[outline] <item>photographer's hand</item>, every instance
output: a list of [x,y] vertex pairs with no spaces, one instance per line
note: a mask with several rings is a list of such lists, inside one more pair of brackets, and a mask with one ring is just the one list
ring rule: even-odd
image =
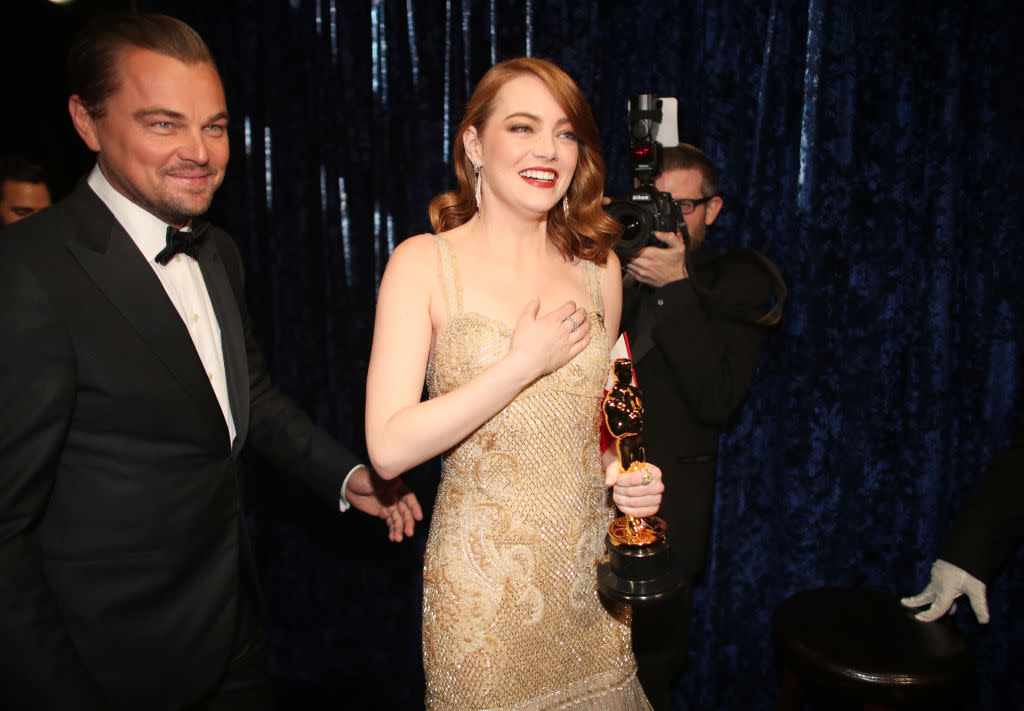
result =
[[644,248],[625,266],[626,272],[642,283],[655,287],[660,287],[671,282],[688,278],[686,266],[686,248],[681,236],[677,233],[654,232],[655,237],[665,243],[666,247],[650,246]]

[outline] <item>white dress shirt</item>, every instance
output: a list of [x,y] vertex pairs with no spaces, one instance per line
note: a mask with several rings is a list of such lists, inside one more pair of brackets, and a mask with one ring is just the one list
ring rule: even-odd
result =
[[229,401],[220,330],[199,264],[190,256],[178,254],[165,265],[157,263],[154,258],[166,245],[167,224],[131,201],[112,187],[97,164],[88,177],[88,184],[110,210],[135,243],[160,281],[168,297],[178,312],[187,329],[211,384],[228,428],[229,442],[234,444],[236,428]]
[[[229,442],[233,446],[237,432],[229,401],[220,329],[198,262],[190,256],[179,253],[164,266],[155,261],[155,256],[166,247],[166,232],[169,225],[133,202],[113,188],[97,164],[88,176],[87,182],[90,187],[111,211],[149,263],[186,327],[213,389],[228,428]],[[350,504],[344,494],[349,479],[360,464],[348,472],[341,488],[339,506],[342,511],[348,510]]]

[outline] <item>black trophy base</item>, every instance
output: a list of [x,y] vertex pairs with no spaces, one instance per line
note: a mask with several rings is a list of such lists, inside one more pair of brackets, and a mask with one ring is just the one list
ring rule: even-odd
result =
[[607,558],[598,563],[597,577],[598,589],[606,597],[614,601],[635,605],[655,603],[670,598],[683,588],[683,577],[672,569],[670,546],[664,538],[648,545],[626,545],[614,543],[610,536],[606,536]]

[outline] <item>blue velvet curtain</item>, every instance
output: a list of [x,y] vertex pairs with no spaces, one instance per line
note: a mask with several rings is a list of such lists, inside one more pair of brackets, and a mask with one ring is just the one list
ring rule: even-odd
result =
[[[251,305],[278,383],[343,440],[361,449],[364,382],[377,284],[389,253],[402,238],[429,229],[425,208],[431,196],[451,185],[450,140],[471,86],[494,61],[524,53],[556,60],[578,80],[600,123],[613,194],[627,187],[625,102],[631,93],[650,91],[680,99],[680,137],[702,147],[721,168],[725,209],[708,238],[720,246],[752,246],[774,258],[792,286],[783,325],[767,340],[752,393],[723,436],[709,566],[697,590],[689,673],[678,682],[678,709],[772,709],[777,685],[768,621],[775,605],[796,590],[827,584],[866,585],[908,595],[922,588],[941,540],[993,452],[1007,443],[1018,409],[1024,334],[1024,249],[1018,244],[1024,182],[1018,47],[1024,27],[1011,2],[892,3],[825,0],[574,1],[570,0],[248,0],[197,3],[150,0],[139,8],[167,11],[189,21],[208,39],[220,63],[232,113],[233,163],[213,213],[239,240],[248,266]],[[412,709],[422,706],[419,630],[420,570],[426,525],[410,543],[388,545],[381,524],[356,514],[338,515],[294,484],[253,462],[249,511],[266,592],[273,671],[282,680],[370,700],[379,708]],[[1024,556],[1020,550],[989,590],[993,622],[982,628],[963,610],[956,619],[975,645],[978,678],[971,709],[1014,709],[1024,697],[1019,646],[1024,640]],[[436,462],[412,473],[409,480],[429,504],[438,477]]]

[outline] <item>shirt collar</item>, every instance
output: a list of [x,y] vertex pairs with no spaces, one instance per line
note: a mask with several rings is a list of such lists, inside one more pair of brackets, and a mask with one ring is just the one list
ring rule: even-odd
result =
[[98,164],[95,164],[87,179],[87,183],[113,214],[148,261],[153,263],[156,256],[166,245],[167,224],[130,200],[114,188],[103,173]]

